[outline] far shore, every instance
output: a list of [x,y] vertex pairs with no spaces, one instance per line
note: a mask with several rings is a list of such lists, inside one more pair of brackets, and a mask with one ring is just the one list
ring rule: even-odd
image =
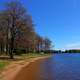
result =
[[0,78],[2,78],[0,80],[14,80],[15,76],[21,71],[21,69],[27,66],[31,63],[35,62],[36,60],[48,58],[52,55],[48,54],[44,55],[46,54],[44,54],[39,55],[35,56],[36,55],[32,56],[34,55],[29,55],[27,58],[27,56],[23,59],[21,60],[9,62],[11,63],[7,65],[6,66],[2,71],[0,74]]

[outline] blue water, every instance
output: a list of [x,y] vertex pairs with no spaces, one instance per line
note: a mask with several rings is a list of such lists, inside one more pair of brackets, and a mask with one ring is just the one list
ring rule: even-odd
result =
[[70,54],[66,53],[68,54],[55,54],[51,57],[47,59],[37,61],[33,63],[27,67],[26,67],[19,73],[17,78],[14,80],[80,80],[80,54],[77,53],[77,54],[72,53],[74,54]]
[[43,64],[44,68],[43,70],[45,70],[44,73],[45,71],[44,75],[46,72],[48,77],[44,80],[80,80],[80,54],[76,53],[78,54],[55,54],[50,58],[45,61],[44,62],[44,66]]

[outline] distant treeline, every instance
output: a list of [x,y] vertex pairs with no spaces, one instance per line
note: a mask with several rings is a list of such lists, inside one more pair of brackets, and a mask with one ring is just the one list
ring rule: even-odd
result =
[[80,50],[74,49],[70,50],[66,50],[63,52],[68,53],[80,53]]
[[73,50],[67,50],[63,51],[59,50],[52,50],[52,53],[58,53],[56,54],[67,53],[80,53],[80,50],[76,49],[71,49]]

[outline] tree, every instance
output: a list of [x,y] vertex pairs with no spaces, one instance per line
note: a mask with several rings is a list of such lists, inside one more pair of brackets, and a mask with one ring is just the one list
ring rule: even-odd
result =
[[0,14],[0,49],[1,53],[6,52],[7,55],[8,53],[11,59],[15,58],[14,57],[14,50],[26,50],[28,52],[33,52],[37,51],[40,52],[44,50],[44,49],[46,50],[50,49],[50,47],[51,43],[49,39],[45,39],[39,35],[35,32],[34,26],[32,18],[28,13],[21,3],[20,1],[16,0],[11,0],[13,1],[9,1],[6,5],[5,10],[1,11]]
[[47,38],[45,38],[44,41],[45,46],[44,47],[45,51],[50,50],[51,46],[51,41]]
[[42,37],[40,35],[36,34],[36,51],[40,52],[42,47]]
[[[4,10],[2,16],[1,14],[2,19],[1,22],[2,20],[1,24],[1,28],[3,25],[6,26],[6,31],[5,31],[6,33],[6,37],[7,41],[6,39],[7,42],[9,39],[9,43],[5,42],[8,43],[6,45],[6,47],[7,49],[9,44],[9,54],[11,59],[13,59],[13,53],[14,47],[15,45],[16,47],[15,42],[18,42],[16,41],[20,39],[21,42],[21,38],[24,42],[23,38],[24,39],[27,41],[28,41],[28,39],[31,34],[33,30],[33,26],[31,17],[29,16],[25,9],[20,2],[16,1],[10,1],[12,2],[8,2],[6,7],[5,12]],[[3,23],[4,20],[4,25]],[[20,42],[19,44],[21,44]]]

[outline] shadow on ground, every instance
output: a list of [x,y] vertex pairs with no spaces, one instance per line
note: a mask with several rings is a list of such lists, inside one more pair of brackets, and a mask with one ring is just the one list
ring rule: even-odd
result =
[[0,60],[8,60],[19,61],[24,59],[22,59],[18,57],[13,58],[15,59],[10,59],[10,57],[8,56],[0,56]]

